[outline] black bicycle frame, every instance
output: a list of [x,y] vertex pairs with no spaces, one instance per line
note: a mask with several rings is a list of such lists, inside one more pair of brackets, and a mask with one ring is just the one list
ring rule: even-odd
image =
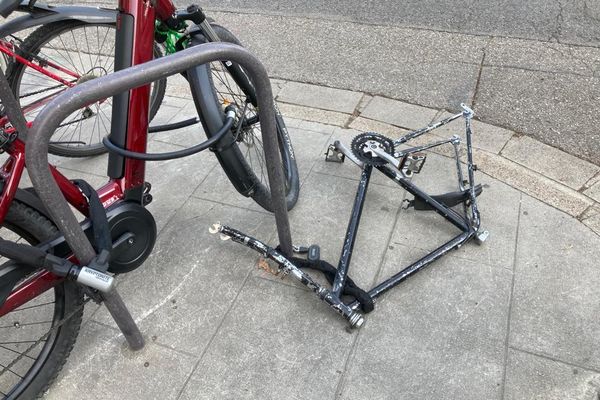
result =
[[[361,304],[356,300],[348,304],[344,303],[341,298],[348,275],[353,249],[372,172],[374,168],[396,183],[415,198],[408,202],[408,206],[419,204],[418,209],[434,211],[461,231],[458,235],[368,291],[368,295],[374,302],[383,294],[454,249],[458,248],[474,237],[481,243],[487,238],[488,232],[480,229],[480,219],[476,198],[481,192],[481,187],[475,184],[472,150],[472,136],[471,121],[474,113],[466,106],[462,104],[463,112],[421,129],[413,131],[394,141],[394,145],[404,144],[432,130],[449,123],[461,117],[465,119],[468,176],[465,182],[459,155],[460,138],[456,135],[447,140],[440,140],[430,144],[408,148],[394,153],[389,159],[403,159],[395,164],[375,165],[362,162],[348,149],[337,140],[329,148],[326,159],[342,161],[347,157],[361,168],[361,174],[334,281],[330,290],[317,283],[289,259],[276,250],[258,240],[229,227],[217,224],[213,226],[212,233],[220,232],[223,240],[230,238],[259,252],[265,257],[278,263],[281,272],[291,275],[318,295],[318,297],[346,319],[354,329],[364,324],[364,318],[358,310]],[[454,148],[459,191],[437,196],[429,195],[411,181],[412,174],[419,172],[424,158],[418,167],[411,166],[411,156],[415,156],[424,150],[433,148],[450,143]],[[460,204],[464,207],[462,214],[451,208]],[[336,153],[332,158],[330,152]]]

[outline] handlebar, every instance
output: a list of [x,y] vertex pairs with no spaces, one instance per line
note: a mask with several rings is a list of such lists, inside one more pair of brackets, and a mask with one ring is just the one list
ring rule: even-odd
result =
[[50,138],[63,120],[73,112],[88,104],[210,62],[226,60],[239,64],[246,72],[257,90],[258,107],[261,111],[260,123],[274,210],[281,248],[291,250],[291,238],[284,192],[284,182],[281,169],[276,167],[280,162],[272,91],[267,73],[263,65],[249,52],[240,46],[219,42],[195,46],[168,56],[135,66],[83,83],[65,91],[50,102],[37,116],[27,138],[26,147],[26,164],[33,186],[80,263],[85,266],[96,256],[95,252],[51,174],[48,163],[48,146]]

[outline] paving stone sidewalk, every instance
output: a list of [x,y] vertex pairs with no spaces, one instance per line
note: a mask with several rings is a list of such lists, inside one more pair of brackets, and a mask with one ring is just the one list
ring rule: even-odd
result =
[[[46,395],[47,399],[474,399],[598,399],[600,388],[600,304],[598,262],[600,252],[600,168],[534,140],[491,125],[474,124],[478,181],[485,186],[479,202],[484,226],[492,235],[481,247],[471,242],[400,285],[381,300],[361,330],[348,333],[342,320],[294,282],[273,277],[257,267],[258,255],[239,245],[218,240],[207,228],[218,220],[275,244],[274,218],[234,192],[211,152],[148,166],[148,179],[153,185],[154,202],[148,207],[156,216],[160,233],[154,252],[142,268],[119,278],[119,289],[149,342],[144,350],[132,354],[104,308],[86,307],[86,323],[60,378]],[[429,109],[361,93],[275,80],[273,85],[296,149],[302,185],[300,199],[290,215],[295,243],[319,243],[324,260],[337,261],[360,172],[352,163],[324,163],[324,150],[335,138],[347,143],[362,130],[374,130],[392,137],[446,116],[446,110]],[[404,192],[378,176],[369,190],[350,275],[367,288],[457,234],[435,214],[400,208]],[[435,193],[453,189],[453,161],[442,151],[430,154],[422,173],[414,178],[418,185]],[[106,157],[53,160],[69,176],[85,178],[97,186],[103,183]],[[174,132],[153,134],[149,151],[167,151],[201,141],[204,135],[197,126]],[[155,122],[176,121],[191,116],[193,109],[175,80]],[[455,121],[451,128],[437,131],[431,138],[461,133],[464,127]]]

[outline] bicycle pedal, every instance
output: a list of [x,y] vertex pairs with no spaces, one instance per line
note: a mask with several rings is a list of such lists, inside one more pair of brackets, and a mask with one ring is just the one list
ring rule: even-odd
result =
[[423,167],[426,160],[427,155],[424,153],[412,153],[405,156],[400,163],[399,168],[405,176],[410,176],[420,173]]
[[330,144],[325,155],[325,160],[326,162],[330,162],[343,163],[345,159],[345,155],[340,151],[338,150],[334,144]]

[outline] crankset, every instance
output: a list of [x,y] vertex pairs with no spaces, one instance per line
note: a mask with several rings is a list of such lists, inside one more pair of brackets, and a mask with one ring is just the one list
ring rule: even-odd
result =
[[390,139],[380,134],[372,132],[367,132],[358,135],[351,141],[351,151],[357,159],[365,164],[375,166],[382,166],[388,163],[396,164],[398,162],[394,158],[394,142]]

